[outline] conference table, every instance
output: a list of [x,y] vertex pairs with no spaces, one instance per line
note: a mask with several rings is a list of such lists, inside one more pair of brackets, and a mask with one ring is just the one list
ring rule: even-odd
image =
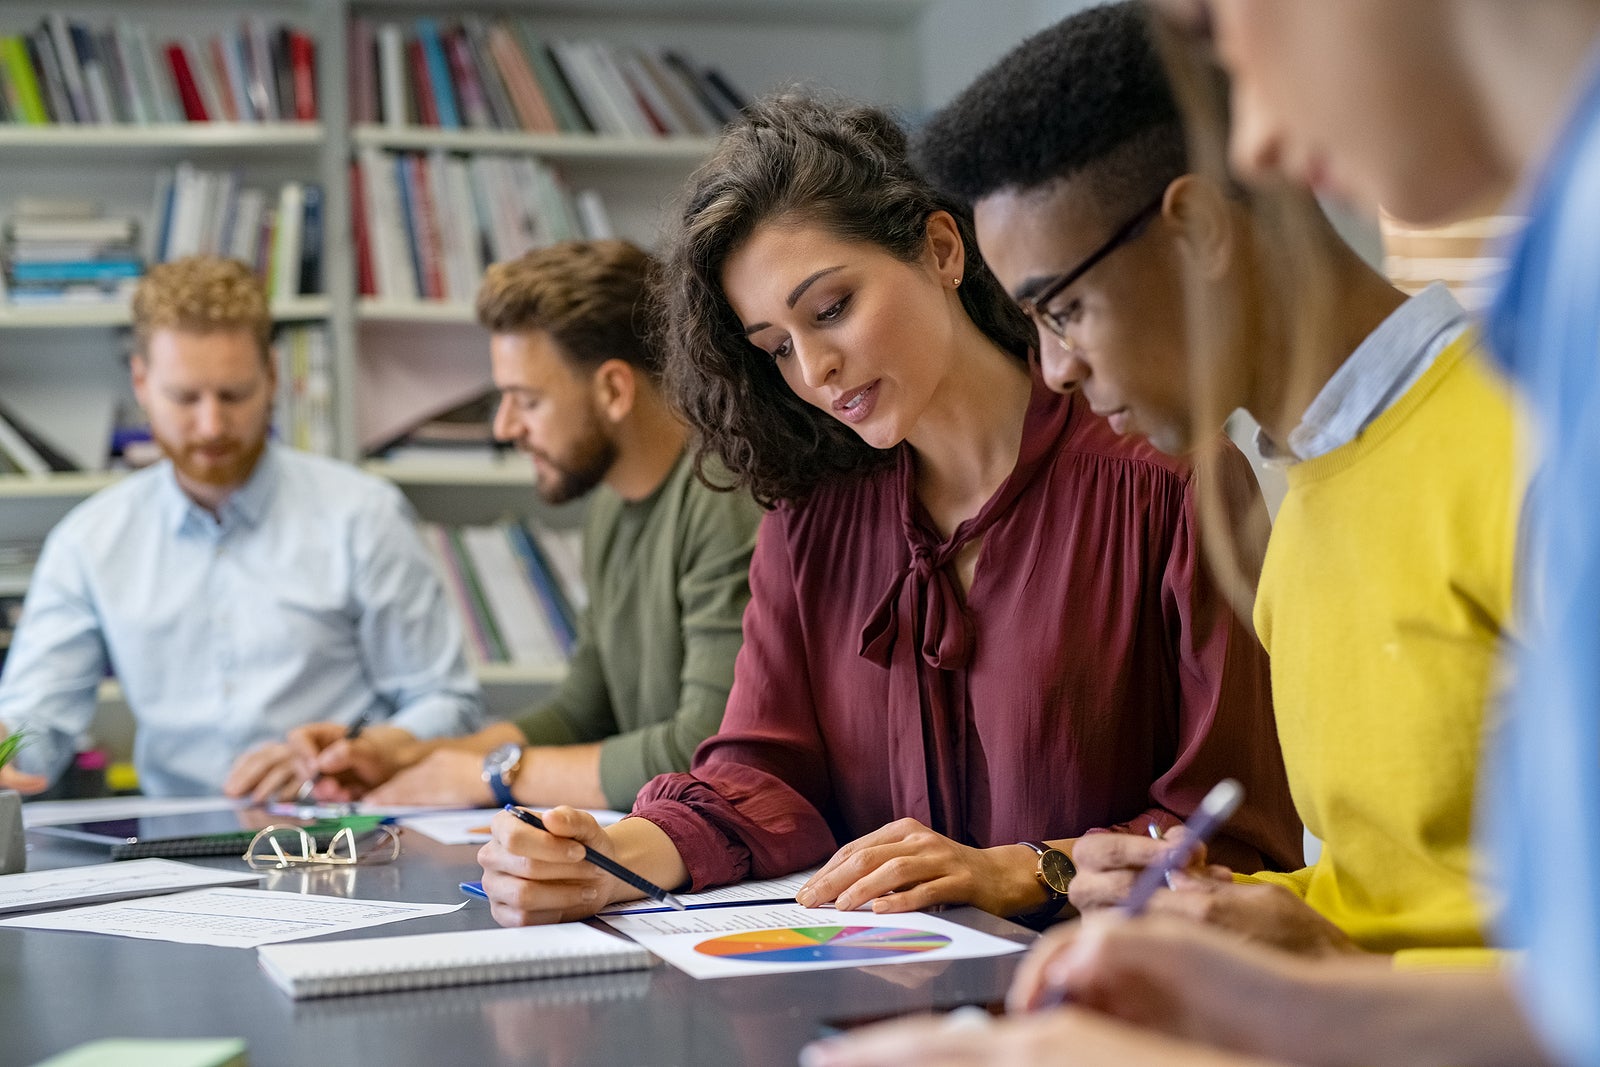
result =
[[[800,1048],[834,1024],[1001,999],[1022,954],[976,959],[698,980],[663,963],[644,971],[293,1001],[259,971],[255,950],[200,946],[73,932],[0,928],[0,1067],[32,1064],[85,1041],[101,1038],[237,1037],[246,1040],[251,1067],[331,1065],[607,1065],[794,1065]],[[268,890],[454,905],[463,899],[457,884],[481,876],[473,845],[446,845],[405,829],[400,859],[385,866],[295,869],[269,873],[260,884]],[[361,937],[494,927],[486,902],[474,899],[460,910],[336,936]],[[29,871],[105,861],[105,852],[29,832]],[[1026,929],[972,908],[955,908],[944,917],[1024,944],[1036,936]],[[241,859],[212,858],[189,861],[231,870],[246,870]]]

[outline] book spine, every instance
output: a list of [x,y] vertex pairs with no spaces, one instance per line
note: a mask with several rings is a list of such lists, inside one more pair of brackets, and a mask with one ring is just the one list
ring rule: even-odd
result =
[[24,41],[20,36],[6,36],[0,43],[0,55],[9,73],[17,98],[17,113],[23,123],[35,125],[48,124],[49,117]]
[[322,187],[315,183],[307,183],[304,188],[304,214],[300,246],[297,293],[304,295],[314,295],[323,291],[322,273],[324,216],[324,200]]
[[377,42],[382,110],[381,117],[383,123],[393,129],[408,125],[405,44],[401,26],[387,22],[377,30]]
[[418,19],[416,23],[417,39],[420,45],[427,72],[428,82],[437,116],[437,125],[446,129],[459,129],[461,124],[454,91],[451,82],[449,67],[440,38],[436,22],[431,19]]
[[290,30],[288,38],[288,47],[294,93],[294,119],[303,122],[315,122],[318,114],[315,67],[316,47],[314,39],[307,33],[297,30]]
[[183,108],[185,119],[190,122],[203,122],[208,120],[206,108],[193,72],[189,66],[188,59],[181,46],[176,43],[171,43],[165,47],[166,54]]
[[69,101],[72,120],[79,123],[90,123],[94,121],[94,115],[89,102],[70,28],[64,16],[57,13],[47,16],[47,24]]
[[352,159],[348,167],[348,180],[350,184],[351,212],[357,267],[357,290],[359,296],[372,297],[378,294],[368,218],[369,205],[367,204],[359,159]]
[[538,597],[563,656],[570,657],[576,641],[575,618],[552,572],[522,522],[508,521],[505,527],[507,537],[523,566],[528,580]]

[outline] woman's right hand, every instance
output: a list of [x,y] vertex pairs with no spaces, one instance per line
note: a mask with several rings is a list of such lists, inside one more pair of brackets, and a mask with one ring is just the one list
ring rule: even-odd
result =
[[502,926],[523,926],[585,919],[614,901],[638,897],[638,892],[583,859],[585,845],[611,857],[616,855],[610,837],[589,812],[562,805],[542,814],[543,831],[506,812],[497,813],[491,823],[491,841],[481,847],[477,857],[484,870],[483,887],[491,905],[493,918]]

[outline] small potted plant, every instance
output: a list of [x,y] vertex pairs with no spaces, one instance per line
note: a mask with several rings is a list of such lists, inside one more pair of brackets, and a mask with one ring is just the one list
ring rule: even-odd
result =
[[[22,817],[21,795],[15,790],[0,788],[0,875],[22,872],[26,864],[25,832]],[[15,733],[0,740],[0,770],[8,764],[24,741],[23,733]]]

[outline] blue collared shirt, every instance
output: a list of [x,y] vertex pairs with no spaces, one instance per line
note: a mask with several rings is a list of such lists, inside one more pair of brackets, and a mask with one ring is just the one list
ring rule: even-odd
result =
[[154,795],[217,794],[234,760],[247,749],[311,721],[385,720],[424,738],[468,732],[482,724],[481,694],[464,658],[463,635],[399,491],[342,463],[270,445],[248,481],[213,516],[182,493],[169,462],[132,475],[79,505],[50,533],[38,562],[0,684],[0,722],[34,735],[17,758],[19,768],[55,776],[63,769],[96,711],[96,689],[109,669],[118,677],[137,724],[134,755],[144,792]]
[[1528,644],[1518,664],[1510,711],[1490,752],[1492,773],[1486,828],[1493,858],[1492,873],[1505,898],[1500,930],[1511,947],[1527,949],[1526,966],[1521,973],[1525,1007],[1563,1064],[1600,1067],[1600,721],[1600,376],[1600,52],[1597,48],[1571,118],[1526,203],[1527,226],[1513,243],[1505,277],[1487,322],[1489,342],[1530,397],[1537,418],[1543,462],[1529,497],[1531,549],[1525,570]]
[[1311,459],[1331,452],[1354,440],[1368,425],[1403,396],[1468,325],[1467,314],[1444,284],[1436,282],[1404,302],[1363,340],[1323,387],[1303,415],[1300,424],[1290,433],[1286,451],[1258,430],[1257,445],[1262,457],[1276,466]]

